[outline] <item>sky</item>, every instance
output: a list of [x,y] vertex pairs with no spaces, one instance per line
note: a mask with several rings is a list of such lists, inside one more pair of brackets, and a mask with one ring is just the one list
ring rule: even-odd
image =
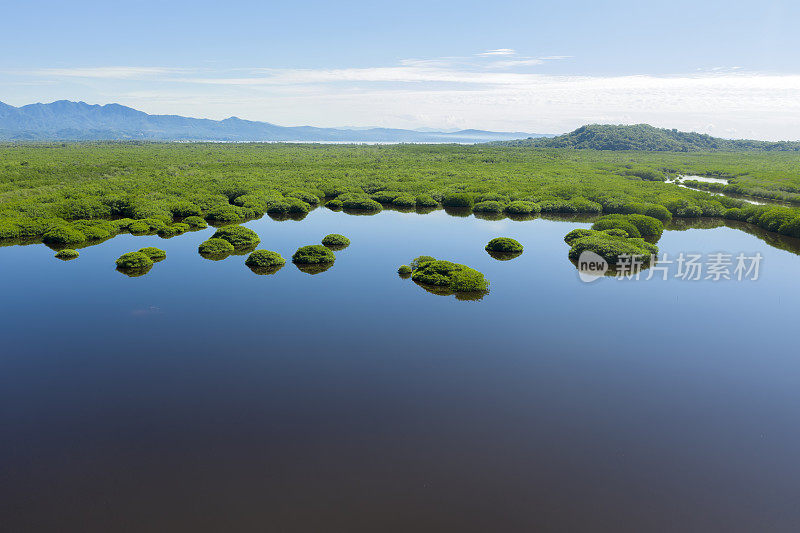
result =
[[462,1],[346,2],[139,1],[127,4],[104,1],[44,2],[8,2],[0,35],[0,101],[14,106],[65,99],[99,104],[119,103],[150,113],[221,119],[231,116],[288,125],[461,129],[469,128],[536,133],[563,133],[588,123],[644,123],[732,138],[800,140],[800,6],[796,0],[724,1],[711,0],[647,2],[639,1],[485,2]]

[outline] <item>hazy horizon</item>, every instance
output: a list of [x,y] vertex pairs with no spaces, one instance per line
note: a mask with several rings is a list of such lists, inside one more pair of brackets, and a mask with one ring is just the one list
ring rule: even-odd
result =
[[133,10],[117,10],[101,2],[81,1],[78,6],[47,2],[17,3],[6,8],[9,20],[40,20],[36,33],[21,25],[10,25],[0,38],[6,49],[16,50],[0,59],[0,100],[15,106],[62,99],[125,105],[152,114],[170,114],[219,120],[232,116],[283,125],[313,125],[319,127],[382,127],[408,129],[518,131],[555,134],[571,131],[584,124],[646,124],[731,138],[800,141],[800,68],[794,51],[800,48],[800,37],[792,26],[800,17],[800,6],[787,0],[730,4],[714,0],[700,4],[685,0],[644,8],[635,2],[619,0],[602,5],[584,1],[559,6],[528,1],[488,10],[482,2],[409,2],[400,7],[353,2],[343,6],[313,1],[296,6],[237,2],[237,9],[221,11],[208,2],[157,3],[144,0]]

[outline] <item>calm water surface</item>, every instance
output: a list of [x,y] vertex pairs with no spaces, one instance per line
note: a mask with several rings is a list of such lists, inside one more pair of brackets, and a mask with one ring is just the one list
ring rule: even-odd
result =
[[[317,243],[326,233],[343,233],[353,240],[329,271],[311,276],[289,264],[273,276],[255,276],[236,255],[215,263],[201,258],[195,250],[213,229],[169,239],[124,235],[82,251],[79,260],[61,263],[44,245],[0,248],[2,302],[0,375],[0,530],[11,532],[275,531],[287,532],[800,531],[800,357],[796,339],[800,302],[800,256],[771,247],[753,236],[727,227],[666,232],[660,243],[662,252],[762,252],[761,279],[755,282],[617,281],[582,283],[566,257],[565,232],[589,224],[540,220],[520,222],[386,212],[367,218],[316,209],[303,222],[249,221],[266,247],[288,258],[299,245]],[[423,253],[471,265],[492,280],[491,292],[479,303],[433,295],[396,275],[396,267]],[[131,279],[113,270],[115,257],[151,244],[166,249],[168,257],[145,276]],[[495,261],[482,250],[487,240],[502,234],[522,241],[526,253],[511,261]]]

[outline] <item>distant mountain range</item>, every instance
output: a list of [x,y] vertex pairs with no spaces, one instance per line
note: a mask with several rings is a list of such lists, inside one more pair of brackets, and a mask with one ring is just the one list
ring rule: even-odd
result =
[[539,137],[543,135],[520,132],[495,132],[470,129],[452,132],[422,131],[382,128],[322,128],[306,126],[285,127],[263,122],[244,120],[234,117],[219,121],[184,117],[175,115],[151,115],[119,104],[97,105],[62,100],[47,104],[39,103],[16,107],[0,102],[0,141],[36,141],[67,140],[74,141],[99,140],[205,141],[235,141],[372,142],[445,143],[474,143]]
[[631,125],[608,125],[594,124],[581,127],[568,134],[546,138],[515,140],[498,143],[513,146],[527,146],[549,148],[566,148],[623,151],[627,150],[688,152],[699,151],[800,151],[800,142],[785,141],[775,142],[752,140],[732,140],[714,137],[709,135],[654,127],[647,124]]

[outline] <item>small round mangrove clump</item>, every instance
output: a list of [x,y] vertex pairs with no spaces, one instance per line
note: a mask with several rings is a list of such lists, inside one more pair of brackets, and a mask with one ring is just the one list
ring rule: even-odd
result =
[[190,226],[190,228],[197,229],[204,229],[208,227],[207,222],[202,218],[198,216],[190,216],[185,218],[184,218],[182,222]]
[[117,268],[130,270],[141,269],[145,269],[151,267],[153,263],[149,256],[141,252],[131,252],[121,255],[116,261]]
[[253,230],[243,226],[236,225],[219,228],[212,236],[212,238],[227,240],[235,248],[240,248],[255,247],[260,243],[260,239],[257,234]]
[[300,264],[310,264],[333,263],[335,260],[335,256],[331,250],[322,245],[308,245],[300,248],[292,255],[292,262]]
[[259,268],[269,268],[278,266],[282,266],[285,264],[285,260],[278,252],[260,249],[251,253],[246,260],[245,264],[250,267]]
[[77,258],[79,255],[79,251],[72,249],[64,249],[59,251],[55,255],[55,257],[62,260],[71,260]]
[[488,290],[489,284],[482,273],[464,265],[441,260],[421,262],[419,267],[415,269],[412,275],[412,280],[419,283],[446,288],[454,292],[479,292]]
[[505,237],[500,237],[493,239],[486,245],[485,250],[488,252],[513,253],[521,253],[523,250],[523,246],[517,241],[513,239]]
[[321,241],[323,245],[330,247],[345,247],[349,246],[351,242],[350,239],[340,234],[329,234],[324,237]]
[[231,253],[235,250],[234,246],[226,240],[212,237],[199,245],[198,250],[200,254],[209,255],[227,255]]
[[398,273],[401,277],[406,278],[407,278],[412,274],[413,270],[411,266],[407,265],[401,265],[398,269]]
[[165,251],[155,247],[144,247],[138,251],[148,256],[153,262],[157,262],[166,259],[166,253]]

